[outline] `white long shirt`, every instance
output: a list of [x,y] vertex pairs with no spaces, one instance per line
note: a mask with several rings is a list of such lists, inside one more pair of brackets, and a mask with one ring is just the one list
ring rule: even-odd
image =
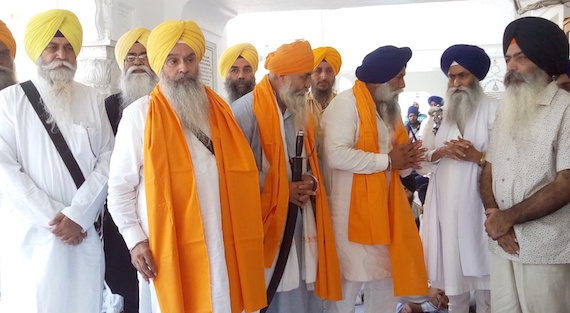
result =
[[[2,276],[2,312],[99,312],[102,298],[104,261],[101,243],[93,226],[95,218],[102,207],[107,193],[108,167],[113,145],[113,134],[106,115],[103,96],[92,88],[74,82],[73,109],[73,125],[60,129],[86,180],[78,189],[42,123],[19,85],[6,88],[0,92],[0,178],[2,185],[0,192],[3,199],[1,206],[2,235],[0,239],[3,253]],[[81,244],[74,246],[65,243],[51,233],[49,223],[60,211],[83,228],[87,235]],[[33,82],[41,95],[45,95],[49,87],[42,79],[34,79]]]
[[[121,234],[124,238],[128,248],[132,249],[137,243],[148,239],[148,222],[143,170],[143,147],[145,126],[150,97],[146,96],[128,106],[123,112],[123,116],[119,125],[116,137],[116,146],[111,159],[111,166],[109,180],[108,209]],[[192,160],[209,261],[212,303],[214,312],[231,312],[228,277],[225,257],[221,218],[221,209],[219,193],[219,176],[215,157],[188,129],[183,130]],[[157,303],[155,291],[151,288],[152,303]],[[151,311],[160,313],[159,308],[155,306]],[[158,268],[158,276],[162,269]],[[141,299],[142,302],[150,299]]]

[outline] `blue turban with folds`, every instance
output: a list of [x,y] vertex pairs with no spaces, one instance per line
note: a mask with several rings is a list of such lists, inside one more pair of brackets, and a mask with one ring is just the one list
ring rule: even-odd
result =
[[490,67],[490,59],[483,49],[479,47],[471,45],[460,44],[449,47],[445,50],[441,58],[441,68],[444,74],[447,76],[450,67],[454,61],[466,69],[475,76],[479,80],[483,80],[487,74]]
[[410,106],[408,109],[408,115],[413,114],[417,116],[419,116],[419,108],[414,106]]
[[443,106],[443,99],[441,97],[437,96],[430,96],[427,101],[430,106],[432,102],[434,102],[438,104],[439,106]]
[[412,55],[411,49],[407,47],[398,48],[394,46],[383,46],[366,55],[362,62],[362,65],[356,69],[356,77],[361,81],[367,83],[383,83],[387,82],[393,78],[406,66]]

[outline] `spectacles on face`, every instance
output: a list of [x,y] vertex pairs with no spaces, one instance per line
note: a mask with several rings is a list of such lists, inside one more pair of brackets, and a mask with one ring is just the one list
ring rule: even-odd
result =
[[145,54],[137,55],[127,55],[125,59],[126,62],[130,63],[134,63],[137,58],[142,62],[147,62],[148,58],[146,52]]

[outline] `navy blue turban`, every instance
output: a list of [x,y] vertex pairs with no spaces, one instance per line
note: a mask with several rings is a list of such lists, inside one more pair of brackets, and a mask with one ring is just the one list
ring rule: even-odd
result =
[[413,114],[417,116],[419,116],[419,108],[418,108],[414,106],[410,106],[408,109],[408,115]]
[[477,46],[460,44],[458,45],[454,45],[446,49],[442,55],[441,60],[441,69],[447,77],[450,66],[454,61],[466,69],[475,76],[479,80],[483,80],[488,72],[490,65],[490,59],[483,49]]
[[411,49],[407,47],[398,48],[393,46],[383,46],[366,55],[362,62],[362,65],[356,69],[356,77],[361,81],[368,83],[383,83],[387,82],[396,76],[406,65],[412,55]]
[[427,101],[430,106],[432,102],[434,102],[438,104],[439,106],[443,106],[443,99],[441,97],[437,96],[430,96]]
[[511,22],[505,29],[503,40],[503,51],[505,55],[511,43],[512,39],[515,39],[516,43],[524,54],[535,64],[550,76],[557,75],[564,73],[568,62],[569,50],[568,39],[565,34],[559,26],[547,19],[536,17],[524,17]]

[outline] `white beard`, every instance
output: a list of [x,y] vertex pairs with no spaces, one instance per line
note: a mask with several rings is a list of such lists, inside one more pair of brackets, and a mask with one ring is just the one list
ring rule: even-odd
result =
[[293,119],[296,130],[302,130],[306,128],[308,124],[308,111],[306,105],[305,95],[308,89],[303,89],[298,91],[294,91],[291,85],[292,81],[289,76],[286,83],[279,90],[279,99],[285,104]]
[[4,66],[0,66],[0,90],[4,89],[6,87],[16,84],[16,78],[15,71],[12,69]]
[[[121,101],[121,107],[124,108],[136,100],[146,95],[149,95],[156,85],[158,81],[157,75],[146,65],[141,65],[139,66],[132,66],[125,72],[124,70],[120,79]],[[144,70],[146,73],[134,73],[132,72],[139,69]]]
[[375,103],[377,111],[382,119],[390,128],[395,129],[395,125],[398,119],[401,115],[401,111],[398,100],[398,96],[404,90],[400,89],[393,90],[387,83],[382,83],[375,91],[372,95],[372,97]]
[[[483,91],[477,80],[469,87],[458,86],[460,87],[449,87],[446,96],[444,115],[444,119],[452,123],[456,123],[462,135],[464,134],[464,130],[467,123],[472,117],[477,108],[480,99],[483,94]],[[464,92],[455,92],[459,90]]]
[[177,114],[182,126],[190,130],[195,134],[198,129],[209,135],[209,114],[210,104],[204,86],[200,81],[200,75],[194,76],[190,74],[179,74],[173,80],[169,80],[161,71],[160,78],[160,83],[164,94],[169,101],[171,106]]
[[75,94],[73,79],[76,70],[75,66],[67,62],[59,60],[55,60],[48,64],[43,63],[40,57],[36,62],[39,76],[47,82],[50,87],[47,93],[43,96],[42,101],[49,115],[50,115],[46,122],[51,123],[55,122],[60,129],[64,129],[69,127],[73,124],[74,108],[71,103]]

